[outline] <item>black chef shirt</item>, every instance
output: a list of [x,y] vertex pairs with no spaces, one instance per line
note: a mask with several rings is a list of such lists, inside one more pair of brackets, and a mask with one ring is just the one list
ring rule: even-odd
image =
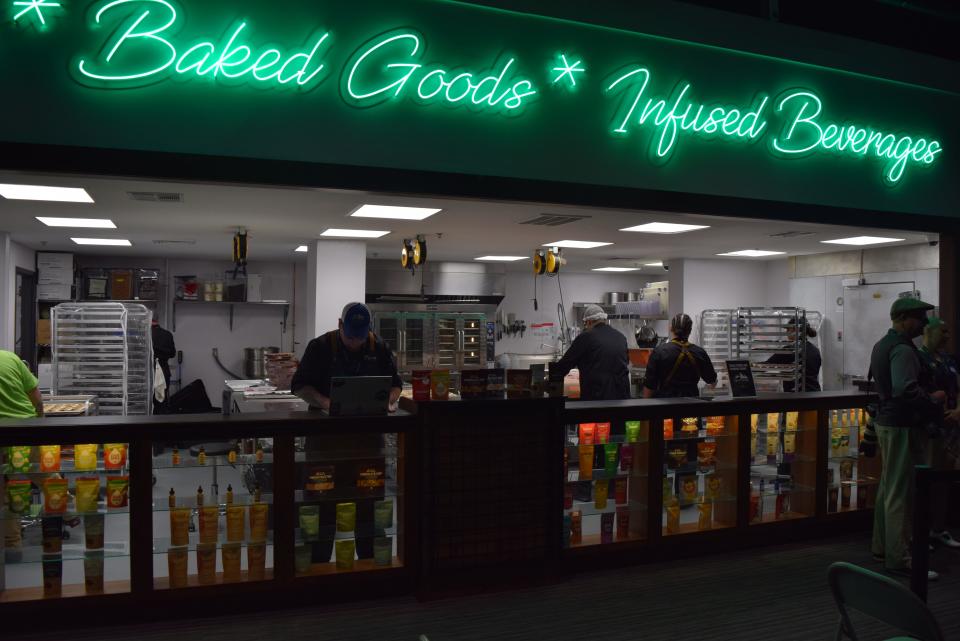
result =
[[[809,341],[805,341],[804,386],[806,392],[817,391],[821,391],[821,387],[819,381],[819,375],[822,364],[822,358],[819,349]],[[765,362],[772,364],[793,364],[795,360],[793,354],[774,354]],[[783,386],[784,392],[794,392],[794,383],[791,381],[784,381]]]
[[550,366],[550,380],[559,381],[574,368],[578,368],[580,373],[580,400],[617,400],[630,398],[628,359],[628,351],[625,337],[618,331],[603,323],[579,335],[559,362]]
[[651,355],[645,373],[645,387],[654,391],[654,396],[660,398],[693,397],[699,396],[698,384],[701,378],[709,384],[716,384],[717,376],[709,355],[698,345],[688,344],[688,350],[696,362],[696,367],[685,357],[668,384],[667,380],[683,350],[676,342],[672,341],[657,347]]
[[331,381],[332,377],[355,376],[390,376],[392,380],[391,387],[402,388],[402,381],[398,373],[395,359],[389,348],[377,337],[371,334],[372,340],[368,340],[359,351],[353,352],[347,349],[340,338],[339,331],[337,330],[311,340],[291,382],[291,391],[295,392],[305,386],[311,386],[328,398],[331,392]]

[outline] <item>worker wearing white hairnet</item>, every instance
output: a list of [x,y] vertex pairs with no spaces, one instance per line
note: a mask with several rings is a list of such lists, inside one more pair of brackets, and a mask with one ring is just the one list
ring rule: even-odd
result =
[[611,400],[626,399],[630,397],[627,341],[622,334],[608,325],[606,313],[598,305],[587,305],[583,318],[584,330],[576,339],[560,361],[550,366],[550,380],[560,381],[574,368],[579,369],[580,375],[581,400]]

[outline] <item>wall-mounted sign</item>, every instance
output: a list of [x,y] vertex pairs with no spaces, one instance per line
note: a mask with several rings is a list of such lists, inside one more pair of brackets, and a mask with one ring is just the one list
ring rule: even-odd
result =
[[155,0],[98,0],[88,5],[40,0],[13,0],[8,21],[0,24],[0,83],[18,88],[17,99],[0,105],[0,140],[391,167],[705,193],[947,215],[954,214],[958,188],[951,176],[956,167],[958,96],[942,91],[602,27],[581,25],[442,0],[369,0],[360,4],[287,0],[283,3]]

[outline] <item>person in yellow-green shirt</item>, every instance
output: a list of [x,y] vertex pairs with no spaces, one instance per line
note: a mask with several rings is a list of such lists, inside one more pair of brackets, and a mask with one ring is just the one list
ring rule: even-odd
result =
[[43,404],[38,385],[38,380],[30,371],[25,363],[16,354],[0,349],[0,418],[31,418],[43,415]]

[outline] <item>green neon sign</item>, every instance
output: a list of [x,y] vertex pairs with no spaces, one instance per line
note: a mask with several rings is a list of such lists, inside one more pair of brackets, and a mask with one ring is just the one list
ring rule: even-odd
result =
[[951,114],[960,110],[960,94],[861,74],[618,29],[481,6],[467,0],[369,0],[357,4],[327,0],[251,0],[238,4],[220,0],[3,0],[9,12],[0,29],[0,86],[17,88],[18,106],[0,103],[0,142],[26,142],[403,169],[741,197],[935,215],[956,210],[959,130]]

